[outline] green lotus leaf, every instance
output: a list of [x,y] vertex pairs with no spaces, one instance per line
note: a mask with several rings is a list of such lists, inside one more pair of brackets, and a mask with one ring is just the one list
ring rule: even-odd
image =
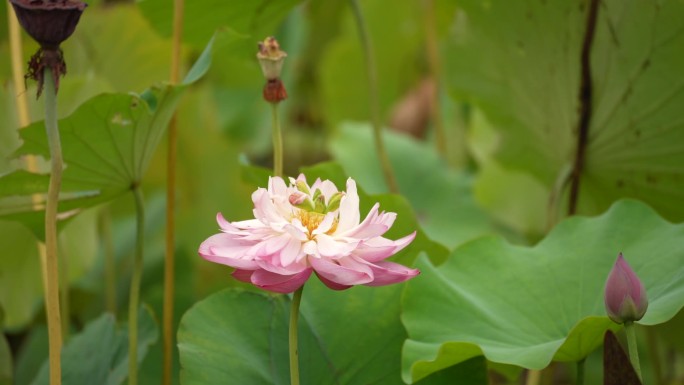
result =
[[[399,303],[402,285],[379,287],[355,287],[345,291],[331,291],[313,277],[305,286],[299,321],[299,355],[301,383],[311,385],[340,384],[380,384],[395,385],[400,383],[400,357],[401,345],[406,336],[399,320]],[[197,304],[186,313],[181,321],[178,336],[181,364],[181,385],[203,385],[224,383],[289,385],[288,348],[288,321],[290,301],[287,296],[275,296],[236,289],[227,289],[214,294]],[[481,358],[452,368],[453,372],[436,374],[426,384],[451,384],[455,375],[464,379],[463,385],[486,385],[486,365]]]
[[[400,191],[408,200],[414,209],[422,227],[431,238],[450,248],[481,235],[493,233],[493,228],[488,217],[476,204],[473,198],[470,176],[463,172],[458,173],[449,169],[430,146],[404,135],[386,131],[384,135],[385,144],[396,176]],[[348,174],[352,176],[371,193],[377,194],[386,191],[384,179],[374,145],[370,124],[347,123],[340,126],[339,132],[330,145],[332,154]]]
[[[605,211],[615,200],[623,197],[636,198],[648,203],[669,220],[680,221],[684,219],[684,190],[681,185],[684,178],[684,122],[681,118],[681,106],[684,102],[684,52],[680,49],[684,43],[684,35],[678,15],[684,13],[684,3],[676,0],[653,2],[608,0],[601,2],[596,21],[596,31],[591,51],[591,65],[593,97],[579,193],[579,212],[593,215]],[[586,27],[586,3],[558,1],[495,1],[467,0],[459,3],[460,11],[457,24],[447,47],[447,75],[450,92],[458,99],[471,103],[484,112],[500,134],[497,157],[504,166],[531,173],[550,189],[575,161],[577,143],[582,41]]]
[[408,282],[403,300],[403,321],[409,335],[403,351],[403,379],[408,382],[415,381],[433,372],[481,354],[491,361],[535,369],[543,368],[553,361],[579,361],[601,344],[605,330],[618,328],[605,315],[603,292],[605,281],[618,253],[622,252],[646,287],[650,307],[640,324],[653,325],[667,322],[684,307],[684,265],[682,261],[682,243],[684,239],[684,224],[671,224],[660,217],[653,209],[638,201],[625,200],[617,203],[606,213],[598,217],[575,217],[562,221],[535,247],[512,246],[499,238],[487,237],[470,242],[456,249],[445,263],[437,268],[423,257],[417,265],[422,270],[422,275]]
[[[88,383],[110,385],[121,385],[128,376],[128,334],[126,329],[121,330],[117,329],[114,316],[109,313],[105,313],[88,324],[82,332],[75,336],[63,347],[62,356],[62,383],[66,385],[80,385]],[[150,346],[156,342],[158,337],[158,328],[151,310],[145,306],[141,306],[138,324],[138,357],[139,363],[143,360]],[[49,375],[48,361],[46,360],[31,385],[38,385],[49,384]]]

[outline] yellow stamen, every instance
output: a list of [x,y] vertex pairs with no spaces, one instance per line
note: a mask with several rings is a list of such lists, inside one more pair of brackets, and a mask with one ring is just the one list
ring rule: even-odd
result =
[[[303,210],[299,210],[297,217],[301,222],[309,231],[310,238],[314,230],[318,228],[318,227],[325,217],[325,214],[320,213],[316,212],[312,212]],[[335,218],[331,227],[325,234],[332,234],[336,229],[339,219]]]

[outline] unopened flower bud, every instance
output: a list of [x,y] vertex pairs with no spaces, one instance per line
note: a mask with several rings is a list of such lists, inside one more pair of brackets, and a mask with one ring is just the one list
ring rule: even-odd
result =
[[[317,196],[313,199],[315,205],[314,210],[315,212],[322,213],[326,212],[325,197],[325,196],[321,194]],[[319,191],[321,190],[317,190],[315,191]]]
[[615,264],[610,272],[605,285],[604,298],[606,310],[610,319],[619,324],[637,321],[643,317],[648,307],[648,302],[645,289],[642,283],[623,257],[621,252]]
[[314,204],[311,200],[308,195],[299,191],[296,191],[289,196],[289,200],[290,204],[296,207],[306,211],[314,211]]
[[296,180],[295,183],[296,188],[300,191],[308,195],[310,195],[310,191],[308,186],[305,181],[300,180]]
[[271,80],[279,78],[281,73],[282,68],[285,57],[287,57],[287,53],[281,50],[277,40],[273,37],[267,37],[263,42],[259,42],[258,46],[259,50],[257,55],[263,74],[267,80]]
[[338,192],[334,194],[333,194],[329,200],[326,211],[328,212],[332,212],[338,209],[340,205],[342,197],[344,196],[344,192]]

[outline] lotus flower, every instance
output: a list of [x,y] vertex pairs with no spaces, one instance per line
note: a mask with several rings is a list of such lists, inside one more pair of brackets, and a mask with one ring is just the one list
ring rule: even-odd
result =
[[648,306],[648,302],[645,289],[638,277],[620,253],[614,266],[610,273],[606,282],[604,294],[605,305],[609,318],[615,322],[621,324],[627,322],[639,321],[644,315]]
[[297,179],[290,178],[289,187],[281,177],[270,177],[267,189],[259,188],[252,194],[254,219],[229,223],[219,212],[217,220],[222,232],[208,238],[200,245],[199,254],[207,260],[236,268],[233,275],[236,279],[253,284],[266,290],[281,293],[293,292],[302,286],[314,271],[325,285],[334,290],[343,290],[355,285],[379,286],[402,282],[419,274],[418,270],[385,260],[407,246],[415,237],[415,232],[395,241],[382,237],[391,227],[396,217],[395,213],[379,212],[379,203],[375,204],[364,220],[360,222],[359,203],[355,180],[347,179],[346,192],[339,191],[331,181],[318,179],[309,187],[304,176],[300,175]]

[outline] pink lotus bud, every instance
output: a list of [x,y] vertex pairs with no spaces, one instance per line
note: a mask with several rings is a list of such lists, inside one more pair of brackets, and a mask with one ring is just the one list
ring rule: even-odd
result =
[[605,285],[604,298],[606,310],[610,319],[619,324],[636,321],[640,320],[644,315],[648,306],[648,302],[645,289],[642,283],[620,253],[614,266],[609,275]]
[[289,201],[291,205],[296,206],[300,205],[306,201],[308,197],[306,194],[302,193],[303,192],[296,191],[289,196]]

